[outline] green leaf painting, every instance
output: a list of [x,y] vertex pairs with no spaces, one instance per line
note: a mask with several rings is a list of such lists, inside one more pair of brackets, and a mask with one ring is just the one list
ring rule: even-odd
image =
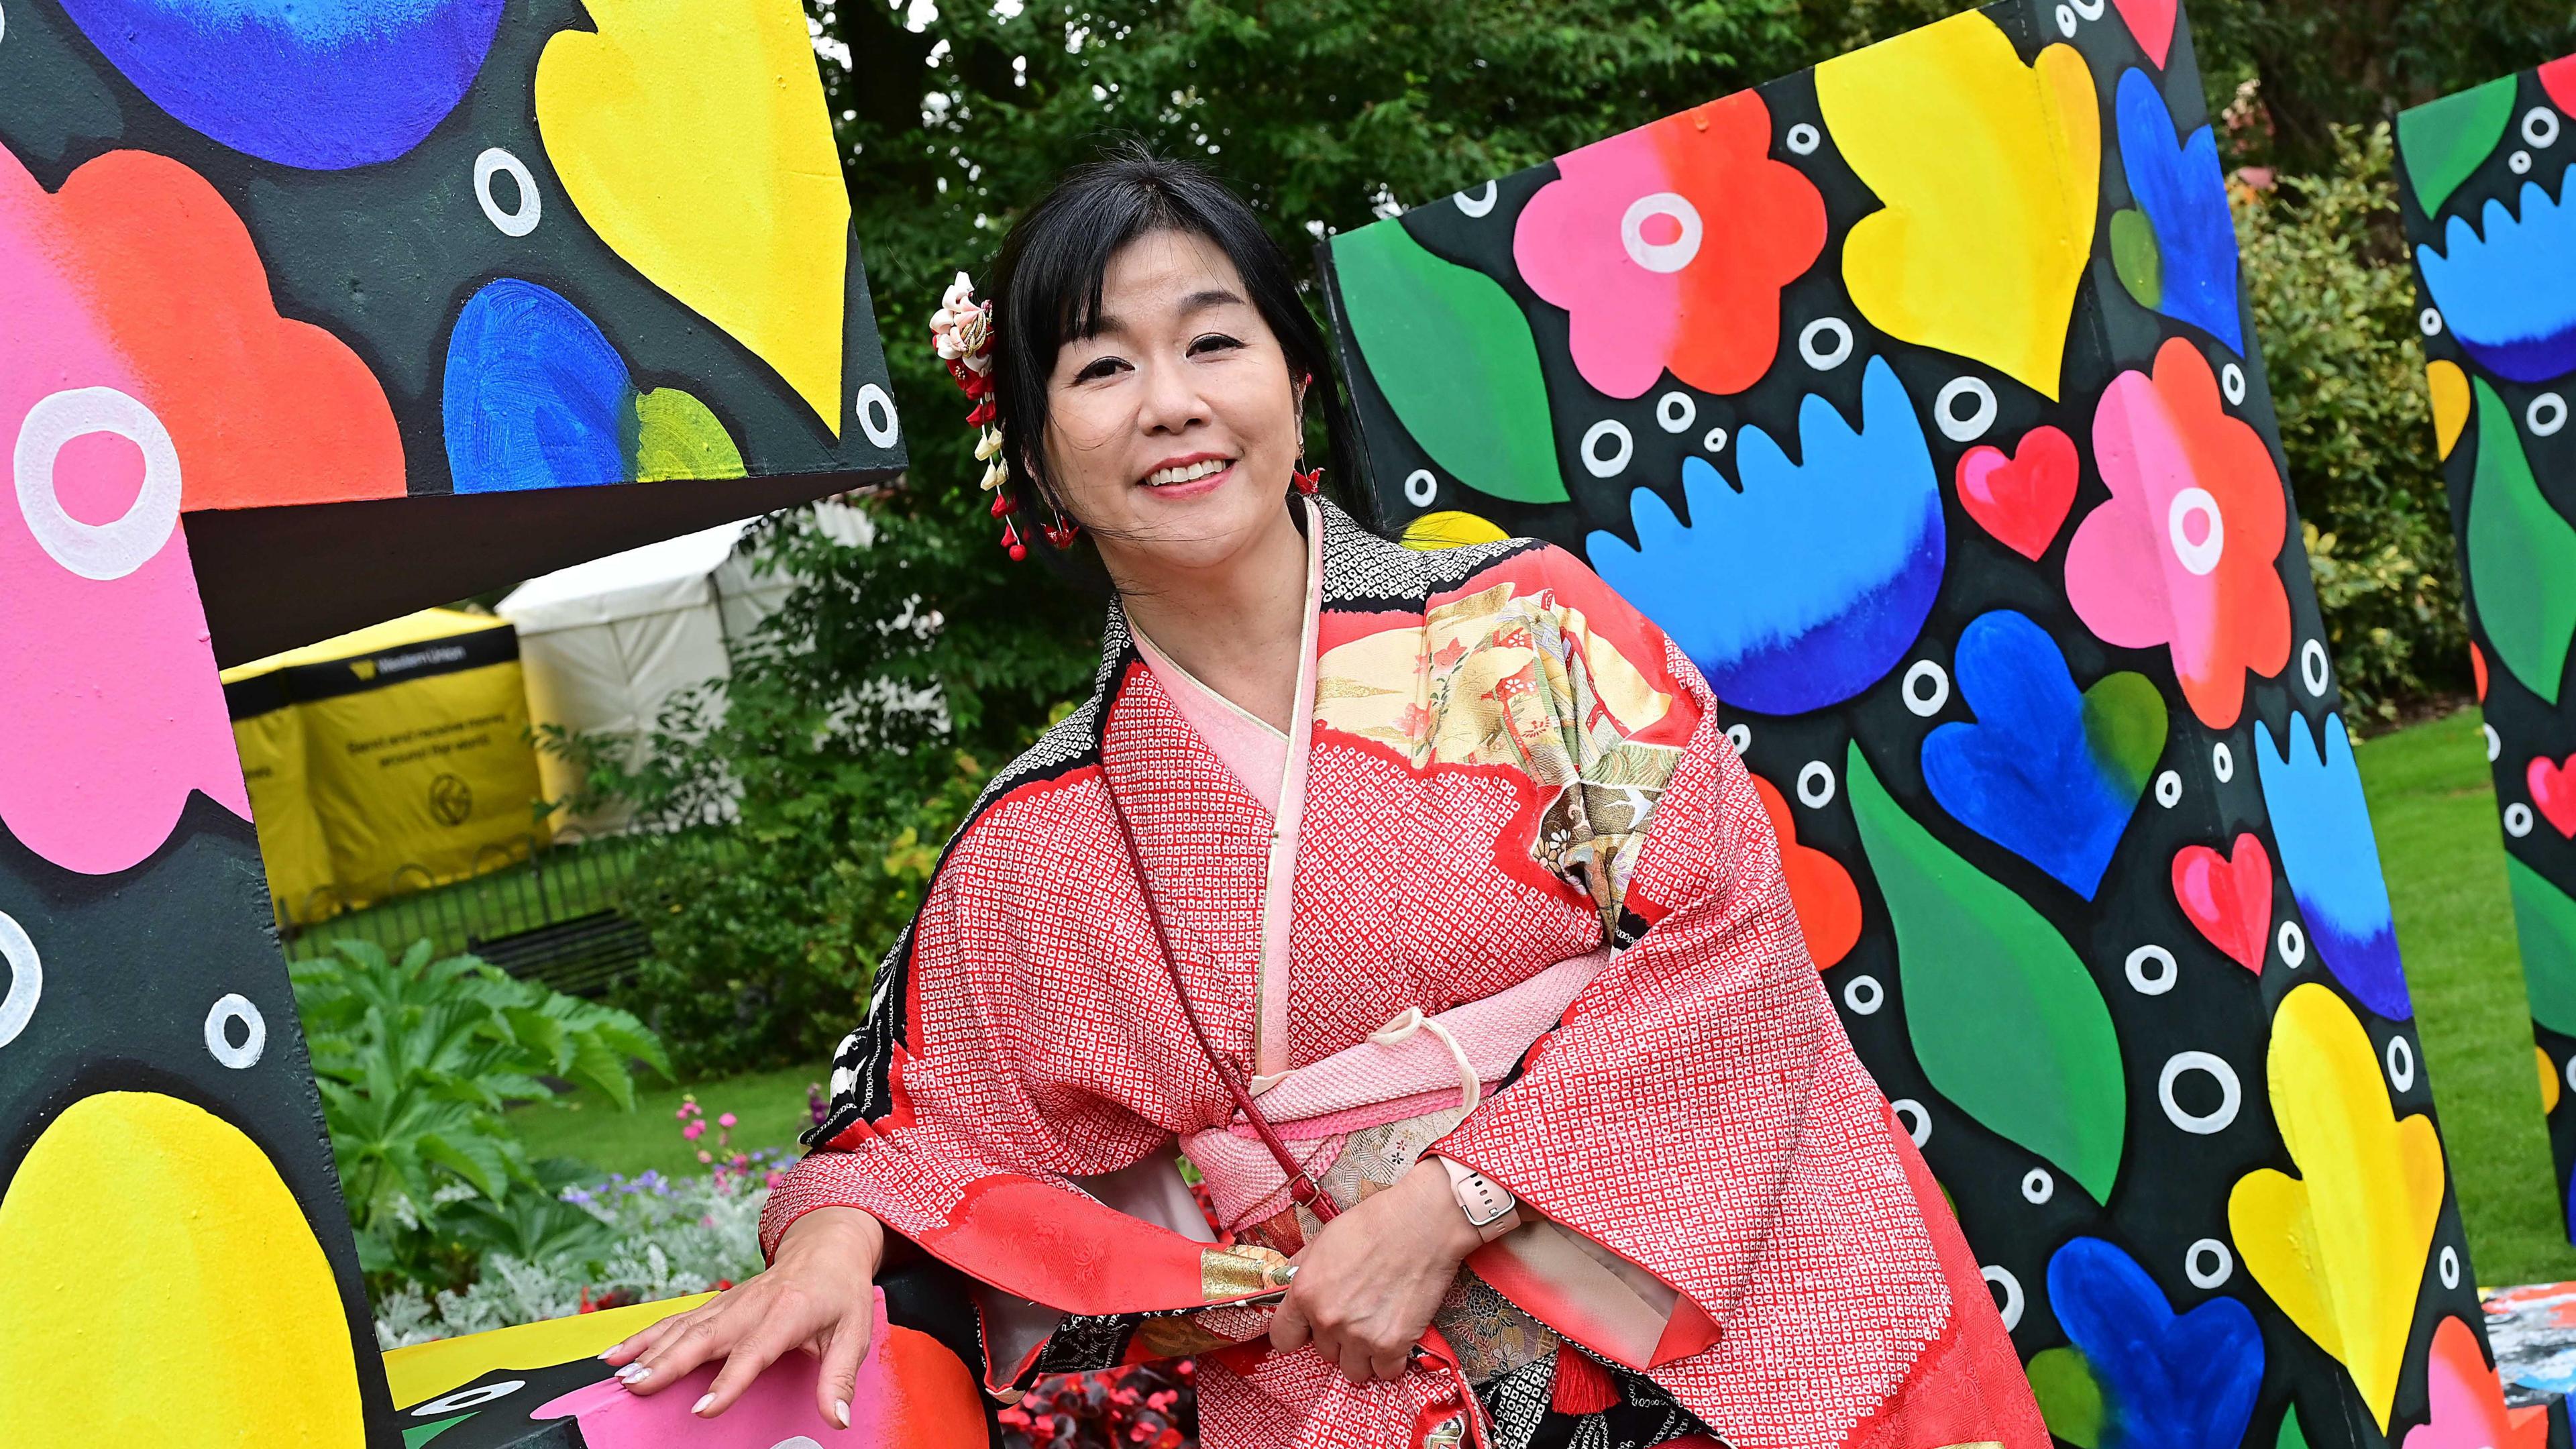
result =
[[2070,1346],[2058,1346],[2033,1354],[2025,1369],[2050,1435],[2082,1449],[2099,1449],[2106,1415],[2102,1392],[2081,1352]]
[[684,390],[666,387],[635,395],[627,422],[637,433],[628,454],[636,459],[637,481],[655,481],[668,478],[738,478],[747,474],[737,447],[719,419],[703,402]]
[[1502,500],[1540,504],[1567,501],[1537,349],[1525,316],[1499,283],[1479,272],[1446,262],[1423,249],[1396,221],[1387,221],[1340,235],[1332,242],[1332,257],[1351,331],[1377,386],[1409,433],[1440,466],[1472,488]]
[[2117,211],[2108,223],[2114,269],[2129,295],[2142,306],[2154,310],[2162,300],[2161,256],[2145,214],[2137,209]]
[[2474,382],[2478,441],[2465,541],[2469,592],[2496,658],[2533,694],[2555,706],[2571,638],[2576,636],[2576,531],[2539,490],[2524,452],[2511,412],[2484,380]]
[[2131,670],[2105,676],[2082,694],[2083,731],[2095,763],[2132,801],[2142,795],[2166,744],[2169,724],[2163,696],[2146,676]]
[[2510,121],[2516,97],[2517,78],[2508,76],[2400,113],[2396,126],[2407,177],[2425,214],[2433,214],[2496,146]]
[[2535,870],[2508,854],[2507,872],[2532,1019],[2545,1028],[2563,1034],[2576,1034],[2576,902]]
[[1864,849],[1893,923],[1909,1038],[1930,1085],[1979,1124],[2058,1166],[2098,1202],[2107,1202],[2118,1173],[2125,1134],[2126,1095],[2120,1044],[2101,995],[2086,967],[2052,926],[2015,892],[1985,876],[1923,829],[1885,792],[1855,742],[1847,753],[1847,788]]

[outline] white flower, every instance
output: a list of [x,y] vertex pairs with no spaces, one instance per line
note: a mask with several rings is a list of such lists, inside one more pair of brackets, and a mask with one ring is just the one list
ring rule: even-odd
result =
[[1001,487],[1008,480],[1008,471],[1004,462],[997,458],[989,463],[983,476],[980,486],[983,490],[989,491]]
[[1002,436],[998,427],[988,427],[984,429],[974,450],[974,457],[979,461],[990,461],[1002,450]]

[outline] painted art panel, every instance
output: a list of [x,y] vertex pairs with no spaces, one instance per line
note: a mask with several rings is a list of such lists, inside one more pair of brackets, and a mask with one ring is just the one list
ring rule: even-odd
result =
[[[403,1447],[427,1441],[390,1396],[270,903],[216,668],[643,542],[888,479],[905,461],[806,19],[791,0],[7,0],[0,16],[0,700],[0,1197],[0,1443],[32,1449],[136,1443]],[[496,1444],[569,1435],[523,1412]]]
[[1535,535],[1572,549],[1658,621],[1706,675],[1778,828],[1810,949],[1847,1031],[1951,1197],[2059,1440],[2086,1447],[2447,1444],[2501,1401],[2461,1365],[2479,1353],[2477,1297],[2258,349],[2188,27],[2170,0],[2015,1],[1964,14],[1329,239],[1322,255],[1374,493],[1411,543]]
[[2473,670],[2507,859],[2507,878],[2529,997],[2541,1107],[2546,1112],[2563,1223],[2576,1239],[2576,1109],[2566,1105],[2576,1058],[2576,780],[2576,700],[2564,697],[2566,662],[2576,622],[2576,437],[2562,436],[2576,389],[2576,209],[2561,209],[2576,152],[2576,57],[2566,58],[2407,110],[2398,120],[2399,194],[2419,287],[2419,329],[2469,614]]

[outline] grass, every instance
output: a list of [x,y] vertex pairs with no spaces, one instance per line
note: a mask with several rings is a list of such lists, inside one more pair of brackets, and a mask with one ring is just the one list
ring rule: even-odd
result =
[[2356,751],[2389,886],[2431,1083],[2479,1282],[2496,1285],[2576,1279],[2576,1257],[2560,1222],[2503,862],[2501,840],[2479,715],[2474,709],[2374,738]]
[[[2576,1279],[2576,1254],[2561,1230],[2502,859],[2502,849],[2478,714],[2472,709],[2371,739],[2356,752],[2379,842],[2450,1162],[2480,1282],[2497,1285]],[[684,1090],[676,1086],[640,1094],[639,1110],[630,1114],[586,1093],[562,1107],[529,1106],[514,1113],[533,1156],[578,1156],[605,1172],[696,1171],[696,1145],[682,1141],[674,1116]],[[696,1098],[709,1114],[734,1111],[738,1148],[790,1147],[806,1123],[805,1087],[820,1074],[817,1066],[748,1075],[697,1085]]]
[[[823,1071],[797,1068],[734,1077],[688,1087],[675,1085],[639,1092],[637,1111],[621,1112],[612,1101],[585,1090],[551,1104],[534,1104],[513,1109],[511,1118],[532,1158],[573,1157],[602,1171],[634,1175],[649,1168],[671,1173],[704,1171],[694,1154],[715,1144],[714,1117],[732,1111],[739,1120],[731,1135],[736,1150],[768,1148],[796,1150],[796,1136],[810,1124],[805,1090]],[[695,1143],[684,1141],[675,1114],[686,1092],[693,1092],[710,1123],[707,1134]]]

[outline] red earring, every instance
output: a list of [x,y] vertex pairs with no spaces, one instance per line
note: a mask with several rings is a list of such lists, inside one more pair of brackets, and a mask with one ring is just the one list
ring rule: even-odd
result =
[[1320,465],[1310,471],[1300,471],[1292,467],[1292,479],[1299,494],[1311,496],[1318,493],[1324,470]]

